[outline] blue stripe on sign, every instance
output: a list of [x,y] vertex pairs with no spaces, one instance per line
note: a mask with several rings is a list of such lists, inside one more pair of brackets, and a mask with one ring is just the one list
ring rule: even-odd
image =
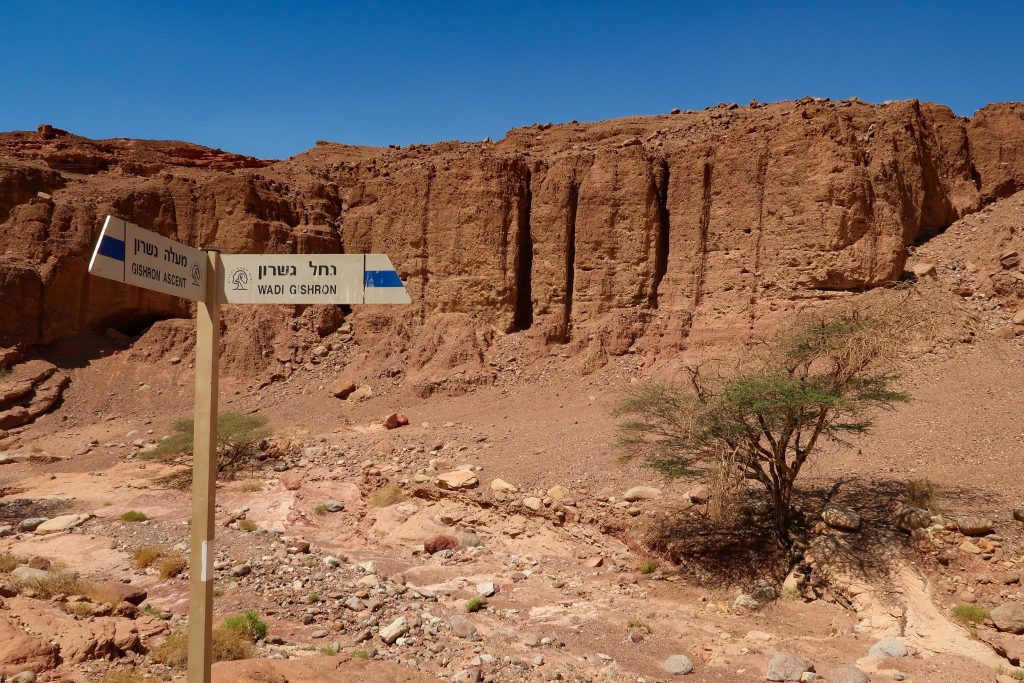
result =
[[100,243],[98,253],[109,258],[120,261],[125,261],[125,242],[109,236],[104,236]]
[[402,288],[403,284],[396,271],[392,270],[368,270],[364,272],[364,287],[371,288],[395,287]]

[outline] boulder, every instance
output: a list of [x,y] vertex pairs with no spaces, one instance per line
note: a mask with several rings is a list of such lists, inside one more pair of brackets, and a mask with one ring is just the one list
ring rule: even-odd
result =
[[1008,602],[1000,605],[991,610],[990,617],[998,631],[1008,632],[1020,635],[1024,633],[1024,606],[1014,602]]
[[661,490],[652,487],[642,486],[636,486],[627,490],[623,495],[623,499],[628,502],[634,502],[644,500],[654,499],[660,496]]
[[26,582],[42,580],[47,578],[51,575],[48,571],[27,566],[28,565],[22,565],[15,568],[10,574],[13,579],[20,582]]
[[137,606],[141,605],[145,601],[148,596],[147,591],[141,587],[130,584],[112,581],[96,583],[100,592],[112,595],[117,597],[122,601]]
[[902,639],[895,637],[889,637],[877,642],[869,649],[869,657],[882,658],[893,657],[895,658],[908,656],[909,652]]
[[992,532],[994,527],[992,520],[978,516],[967,516],[956,519],[956,523],[959,531],[965,535],[972,536],[983,536]]
[[857,531],[861,528],[862,522],[861,517],[855,512],[841,505],[833,503],[829,503],[823,509],[821,514],[822,518],[826,525],[833,528],[845,531]]
[[42,535],[66,531],[79,526],[90,519],[93,516],[89,514],[70,514],[56,517],[48,520],[39,525],[35,530],[36,534]]
[[828,683],[870,683],[870,677],[865,673],[856,667],[851,665],[843,665],[830,670],[824,674],[823,679]]
[[931,520],[931,513],[927,510],[911,506],[903,506],[897,513],[895,522],[898,528],[908,533],[916,529],[929,527]]
[[344,400],[348,398],[352,393],[356,391],[357,387],[353,382],[337,382],[331,386],[330,391],[331,395],[339,399]]
[[409,625],[404,617],[399,617],[386,626],[381,628],[378,634],[382,641],[389,645],[395,642],[400,637],[409,631]]
[[436,483],[439,488],[447,490],[457,490],[475,488],[479,483],[477,476],[471,471],[456,470],[440,474],[436,477]]
[[663,662],[662,667],[666,672],[672,675],[684,675],[693,672],[693,664],[689,657],[682,655],[672,655]]
[[779,682],[794,681],[801,681],[803,674],[815,671],[813,665],[801,657],[785,652],[779,652],[774,655],[769,664],[766,675],[766,680]]
[[466,639],[472,638],[478,634],[478,630],[472,622],[464,616],[456,614],[449,619],[449,624],[455,636]]
[[48,520],[48,518],[42,517],[37,517],[33,518],[28,518],[24,519],[19,523],[17,528],[18,532],[32,532]]
[[518,491],[517,487],[499,478],[496,478],[491,481],[490,487],[493,492],[508,493],[515,493]]
[[536,497],[527,497],[522,500],[522,505],[527,508],[534,511],[538,511],[542,509],[543,505],[542,500]]

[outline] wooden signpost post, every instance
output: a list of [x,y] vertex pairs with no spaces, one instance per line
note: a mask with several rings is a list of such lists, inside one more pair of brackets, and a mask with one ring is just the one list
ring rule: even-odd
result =
[[353,254],[277,255],[271,254],[221,255],[218,251],[195,249],[108,215],[90,261],[90,274],[197,301],[195,379],[195,399],[188,644],[188,683],[209,683],[211,672],[215,486],[217,470],[218,362],[221,304],[410,304],[410,299],[389,258],[382,254]]

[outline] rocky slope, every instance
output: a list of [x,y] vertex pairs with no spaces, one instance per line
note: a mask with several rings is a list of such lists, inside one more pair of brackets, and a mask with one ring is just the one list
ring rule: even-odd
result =
[[[970,119],[956,116],[946,107],[911,100],[880,105],[806,98],[797,101],[622,119],[594,124],[535,125],[511,131],[498,143],[444,143],[406,148],[362,148],[325,143],[286,161],[268,162],[181,143],[128,140],[91,141],[43,125],[38,132],[0,134],[0,332],[0,344],[36,344],[114,326],[132,334],[157,319],[189,315],[184,301],[87,276],[87,260],[105,214],[111,213],[191,245],[214,246],[229,252],[388,252],[405,280],[414,304],[401,312],[361,309],[362,329],[383,341],[375,352],[417,372],[417,390],[428,394],[438,383],[434,376],[461,365],[478,365],[495,336],[519,331],[536,348],[558,343],[588,358],[590,367],[629,350],[649,354],[742,337],[771,324],[773,313],[830,291],[869,289],[900,278],[909,247],[941,231],[953,221],[1024,187],[1024,103],[989,105]],[[304,354],[276,337],[286,327],[309,329],[311,339],[336,329],[343,317],[337,309],[259,308],[228,312],[227,366],[287,375]]]

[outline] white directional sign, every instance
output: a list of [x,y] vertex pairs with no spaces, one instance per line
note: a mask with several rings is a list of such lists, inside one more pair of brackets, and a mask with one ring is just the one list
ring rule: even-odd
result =
[[88,271],[92,274],[148,289],[196,301],[205,301],[206,291],[205,283],[206,257],[200,250],[187,246],[112,216],[107,216],[90,262]]
[[388,257],[382,254],[315,254],[311,255],[237,254],[221,254],[219,302],[229,304],[406,304],[411,300]]

